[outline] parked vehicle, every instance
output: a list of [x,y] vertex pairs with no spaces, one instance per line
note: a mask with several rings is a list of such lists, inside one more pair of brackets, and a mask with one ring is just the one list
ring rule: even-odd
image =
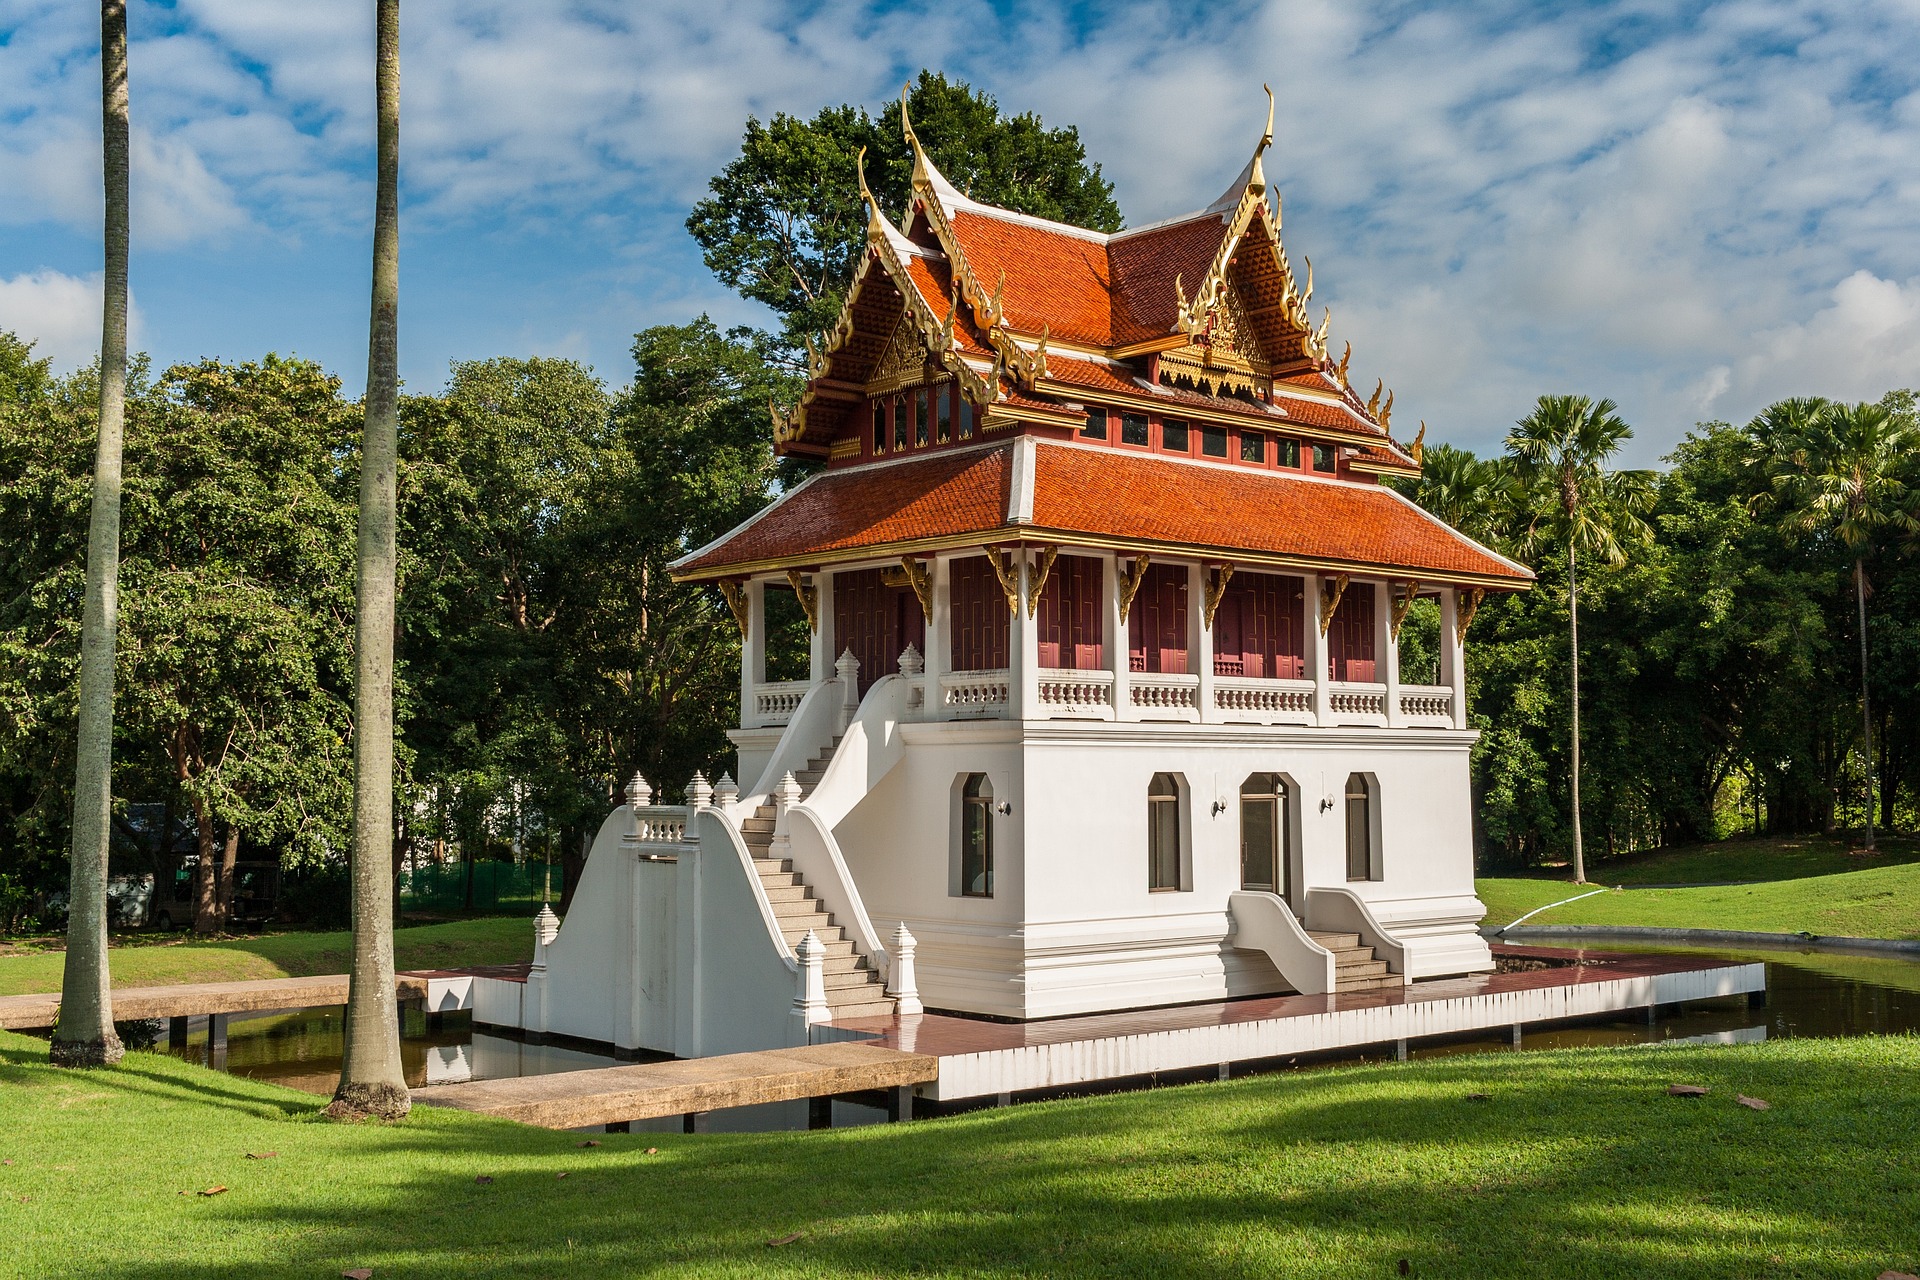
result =
[[[263,925],[272,919],[277,909],[280,886],[280,869],[276,861],[241,861],[234,866],[234,889],[227,925]],[[174,873],[171,882],[154,895],[145,919],[152,928],[163,931],[191,927],[194,917],[194,860],[190,859]],[[216,898],[219,893],[224,870],[217,865],[214,869]]]

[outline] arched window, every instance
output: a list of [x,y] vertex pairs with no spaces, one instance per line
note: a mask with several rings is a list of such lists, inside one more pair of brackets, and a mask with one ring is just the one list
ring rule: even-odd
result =
[[1242,783],[1240,798],[1242,888],[1282,894],[1286,893],[1286,871],[1289,851],[1287,845],[1291,821],[1288,809],[1290,798],[1286,780],[1275,773],[1254,773]]
[[1374,845],[1374,788],[1368,777],[1361,773],[1353,773],[1348,777],[1345,794],[1347,837],[1347,879],[1352,880],[1367,880],[1376,878],[1376,851]]
[[963,788],[960,863],[960,892],[963,897],[993,897],[993,863],[992,830],[993,790],[986,773],[970,774]]
[[1182,817],[1179,783],[1171,773],[1156,773],[1151,780],[1148,793],[1149,817],[1149,890],[1154,891],[1176,891],[1182,889],[1181,842]]

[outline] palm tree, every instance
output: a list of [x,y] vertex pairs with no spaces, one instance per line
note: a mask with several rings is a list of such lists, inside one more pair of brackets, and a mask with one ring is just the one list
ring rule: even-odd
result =
[[355,657],[355,837],[352,857],[353,941],[342,1075],[328,1113],[336,1117],[402,1119],[411,1108],[398,1046],[393,945],[393,665],[397,556],[396,524],[399,86],[399,0],[376,0],[377,180],[369,359],[361,464]]
[[1920,535],[1920,496],[1901,474],[1920,445],[1920,430],[1910,421],[1875,403],[1844,405],[1815,400],[1778,402],[1748,426],[1763,451],[1774,493],[1788,508],[1783,524],[1790,531],[1804,534],[1829,529],[1851,556],[1860,656],[1860,694],[1866,774],[1866,849],[1876,848],[1873,810],[1875,775],[1869,697],[1865,562],[1882,534]]
[[104,223],[103,323],[98,395],[98,437],[91,506],[83,613],[68,931],[58,1023],[49,1048],[54,1065],[80,1067],[114,1064],[125,1054],[112,1020],[107,940],[107,893],[120,528],[121,471],[125,408],[129,219],[129,149],[126,0],[101,0]]
[[1478,459],[1472,452],[1441,443],[1425,448],[1420,476],[1412,494],[1419,505],[1452,527],[1485,543],[1497,544],[1504,538],[1513,509],[1518,505],[1514,469],[1503,459]]
[[1577,571],[1579,551],[1587,550],[1613,566],[1625,562],[1625,542],[1646,540],[1652,534],[1642,515],[1653,506],[1653,473],[1642,471],[1609,472],[1604,464],[1633,433],[1610,400],[1567,395],[1540,397],[1535,408],[1508,436],[1505,444],[1522,487],[1535,500],[1537,513],[1521,539],[1528,548],[1538,548],[1543,542],[1564,543],[1567,557],[1571,666],[1571,772],[1574,882],[1585,883],[1581,806],[1580,707]]

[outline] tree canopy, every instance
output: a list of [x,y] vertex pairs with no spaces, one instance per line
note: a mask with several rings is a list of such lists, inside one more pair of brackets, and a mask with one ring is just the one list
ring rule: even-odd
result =
[[[867,217],[858,188],[855,156],[865,147],[868,183],[888,215],[899,219],[909,201],[912,154],[903,136],[897,103],[872,111],[852,104],[824,108],[808,121],[779,112],[767,123],[749,117],[739,153],[710,183],[711,194],[695,206],[686,224],[716,277],[744,297],[768,305],[780,319],[782,340],[791,352],[836,319],[864,246]],[[916,134],[937,166],[960,192],[980,201],[1103,231],[1119,231],[1122,217],[1099,165],[1088,160],[1076,127],[1049,128],[1032,112],[1006,116],[992,96],[942,74],[922,70],[905,94]]]

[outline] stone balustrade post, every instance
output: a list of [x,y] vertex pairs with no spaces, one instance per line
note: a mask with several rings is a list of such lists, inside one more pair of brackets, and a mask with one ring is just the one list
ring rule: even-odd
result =
[[860,664],[848,647],[835,664],[835,672],[841,686],[841,699],[838,726],[840,732],[844,732],[851,723],[857,711],[860,699],[858,680]]
[[640,810],[651,804],[652,790],[642,774],[636,771],[625,788],[625,793],[629,807],[629,827],[626,839],[630,844],[642,841],[643,834]]
[[896,1000],[896,1015],[910,1015],[924,1013],[924,1006],[918,994],[915,970],[915,956],[917,941],[908,929],[905,922],[901,921],[893,932],[891,939],[890,971],[887,993]]
[[548,1028],[547,973],[548,950],[559,932],[560,920],[544,903],[534,917],[534,953],[526,984],[526,1007],[523,1014],[524,1028],[535,1041],[543,1037]]
[[738,785],[729,772],[723,772],[714,788],[714,802],[719,808],[730,809],[737,803],[739,790]]
[[807,1040],[809,1027],[831,1020],[831,1009],[827,1000],[824,979],[825,948],[814,931],[810,929],[795,949],[798,966],[793,1014],[798,1023],[803,1043]]
[[802,790],[792,771],[787,771],[773,789],[771,797],[775,807],[775,828],[767,855],[777,861],[790,857],[790,835],[789,816],[791,808],[799,803],[802,795]]
[[713,788],[700,771],[696,771],[689,783],[686,791],[688,805],[691,811],[709,807],[713,796]]
[[898,673],[912,685],[907,700],[907,705],[910,710],[919,708],[922,704],[924,687],[921,681],[925,668],[924,658],[910,642],[898,657]]

